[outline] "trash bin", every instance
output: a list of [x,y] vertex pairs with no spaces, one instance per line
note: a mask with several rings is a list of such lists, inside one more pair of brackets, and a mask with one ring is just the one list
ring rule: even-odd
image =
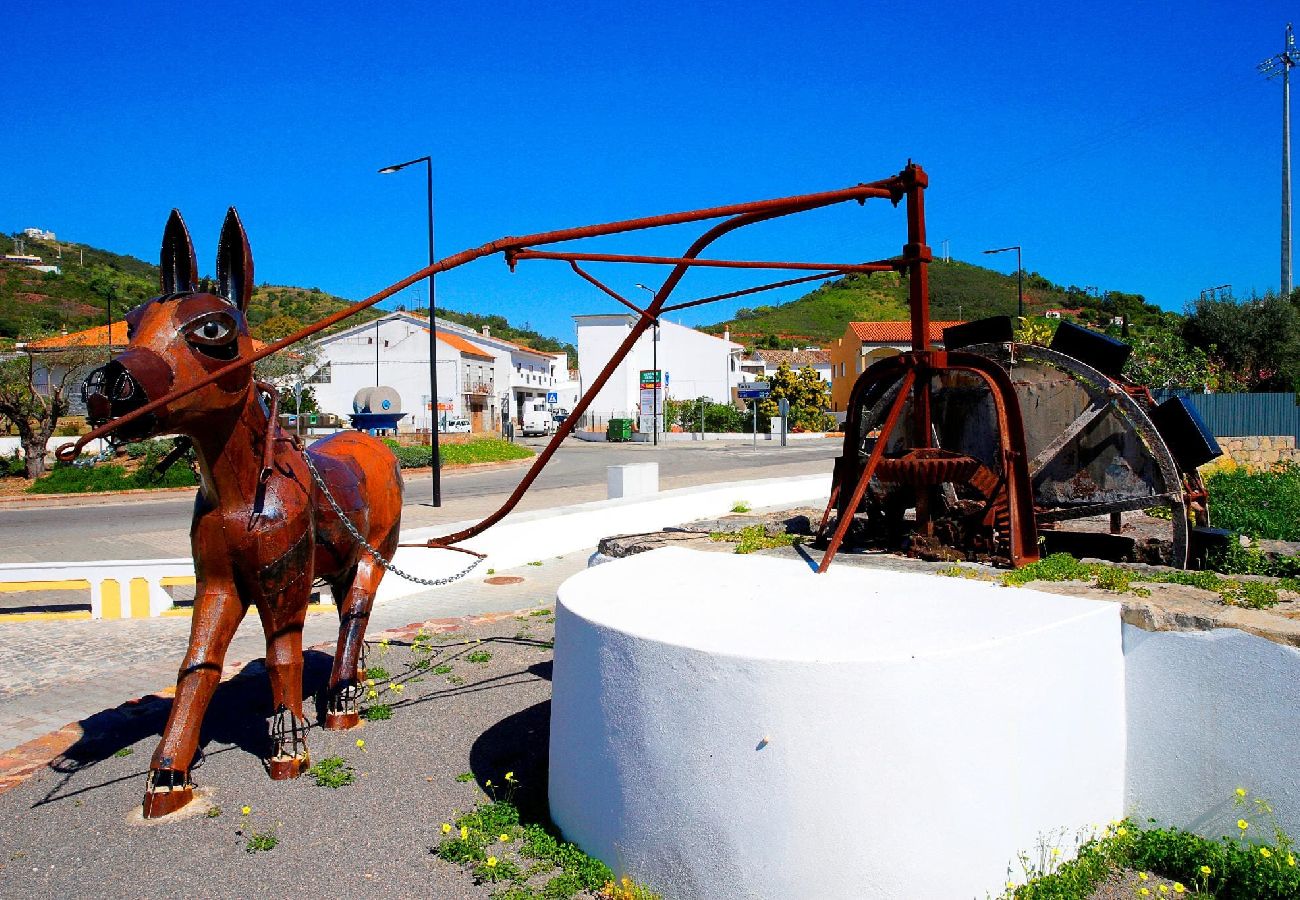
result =
[[612,418],[608,423],[606,437],[607,441],[618,442],[626,442],[632,440],[632,420],[625,418]]

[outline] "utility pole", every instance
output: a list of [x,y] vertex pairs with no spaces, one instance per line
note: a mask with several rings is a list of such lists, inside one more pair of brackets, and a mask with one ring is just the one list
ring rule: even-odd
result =
[[1292,24],[1287,22],[1284,48],[1282,52],[1263,61],[1257,68],[1269,80],[1281,74],[1283,87],[1282,132],[1282,186],[1281,209],[1281,294],[1284,298],[1290,295],[1292,288],[1291,211],[1289,97],[1289,70],[1300,61],[1300,54],[1295,45]]

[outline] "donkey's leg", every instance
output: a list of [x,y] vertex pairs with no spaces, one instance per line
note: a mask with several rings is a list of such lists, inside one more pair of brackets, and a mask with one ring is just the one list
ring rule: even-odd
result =
[[198,745],[200,728],[208,705],[219,682],[223,661],[230,642],[247,608],[229,582],[216,585],[204,582],[199,584],[195,602],[189,645],[178,676],[175,699],[161,740],[153,756],[143,806],[144,817],[151,818],[165,815],[189,804],[193,794],[189,773]]
[[258,607],[267,641],[266,663],[270,680],[275,710],[271,726],[271,743],[268,766],[271,777],[276,780],[297,777],[311,765],[306,744],[307,723],[302,711],[303,675],[302,633],[310,597],[310,582],[298,582],[279,597],[261,602]]
[[359,562],[349,578],[342,579],[334,586],[340,615],[340,631],[327,694],[326,728],[345,729],[358,725],[360,699],[363,692],[358,675],[358,663],[377,587],[384,571],[367,555]]

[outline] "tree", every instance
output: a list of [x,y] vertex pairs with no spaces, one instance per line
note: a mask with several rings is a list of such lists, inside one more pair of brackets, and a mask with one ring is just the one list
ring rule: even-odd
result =
[[46,472],[47,444],[58,424],[59,418],[69,412],[69,392],[79,388],[84,378],[98,360],[91,350],[77,350],[51,354],[41,354],[39,362],[33,354],[23,354],[0,362],[0,417],[10,423],[18,433],[24,454],[27,478],[37,478]]
[[257,379],[274,384],[279,390],[280,407],[283,412],[308,413],[319,412],[313,389],[309,386],[310,380],[319,370],[322,364],[316,346],[300,345],[293,350],[285,349],[264,358],[254,364],[254,372]]
[[1132,381],[1154,389],[1184,389],[1198,392],[1221,387],[1219,371],[1203,349],[1186,344],[1177,326],[1162,325],[1144,329],[1132,335],[1129,341],[1133,351],[1124,367],[1124,375]]
[[787,363],[783,363],[770,379],[771,391],[768,398],[759,402],[759,420],[769,420],[779,414],[778,400],[784,398],[789,402],[789,426],[792,431],[825,431],[833,427],[833,418],[827,414],[830,404],[830,387],[811,366],[804,366],[796,373]]
[[1250,392],[1294,390],[1297,372],[1297,352],[1300,348],[1300,315],[1289,300],[1267,292],[1263,297],[1253,297],[1244,301],[1202,299],[1197,301],[1184,322],[1181,336],[1190,345],[1202,349],[1221,370],[1220,380],[1240,385]]

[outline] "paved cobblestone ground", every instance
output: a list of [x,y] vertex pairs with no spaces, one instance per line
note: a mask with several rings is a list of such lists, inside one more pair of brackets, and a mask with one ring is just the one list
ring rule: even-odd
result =
[[[0,752],[131,699],[172,686],[188,639],[190,619],[166,617],[152,619],[108,621],[37,621],[0,625]],[[452,585],[381,604],[373,611],[369,633],[434,618],[452,617],[523,608],[538,602],[553,602],[559,583],[584,567],[591,550],[584,550],[500,574],[517,575],[524,581],[510,585],[488,585],[478,573]],[[256,613],[252,610],[241,625],[227,655],[227,667],[261,658],[266,654],[263,633]],[[337,638],[338,617],[331,612],[309,615],[304,636],[304,647]]]

